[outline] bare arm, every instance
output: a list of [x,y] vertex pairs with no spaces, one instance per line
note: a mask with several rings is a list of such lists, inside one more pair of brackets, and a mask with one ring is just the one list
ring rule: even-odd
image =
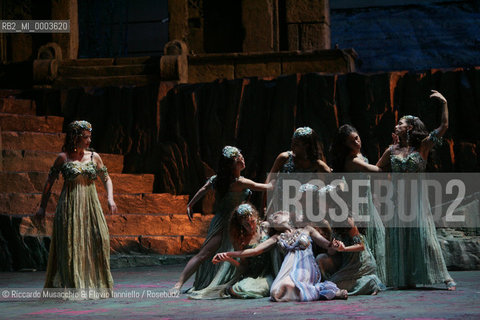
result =
[[381,168],[376,165],[369,164],[357,157],[354,158],[346,162],[345,167],[346,170],[350,172],[381,172],[382,170]]
[[[226,261],[230,263],[236,267],[238,268],[240,266],[240,262],[229,256],[227,256],[224,261]],[[213,260],[212,261],[213,263]]]
[[246,188],[250,189],[254,191],[263,191],[272,190],[273,188],[272,182],[266,183],[267,184],[259,183],[255,182],[249,179],[241,177],[242,178],[239,178],[237,182],[242,189]]
[[[448,130],[449,122],[448,108],[447,101],[443,95],[436,90],[432,90],[432,94],[430,96],[431,99],[440,102],[442,106],[442,113],[440,126],[435,130],[437,138],[441,138],[446,132]],[[428,155],[428,152],[432,149],[436,142],[428,136],[422,141],[420,150],[425,159]]]
[[380,159],[378,161],[376,165],[376,166],[380,168],[384,171],[386,171],[387,168],[389,168],[390,164],[391,148],[389,146],[384,152]]
[[216,254],[212,261],[215,264],[224,261],[228,260],[228,257],[233,258],[244,258],[253,256],[257,256],[271,249],[277,242],[278,235],[274,235],[254,248],[237,251],[220,253]]
[[40,206],[35,215],[38,218],[42,219],[45,215],[46,208],[51,194],[51,189],[53,185],[57,179],[59,175],[60,170],[62,166],[66,161],[66,153],[60,153],[52,166],[48,175],[47,180],[45,184],[43,189],[41,201]]
[[111,215],[117,212],[117,207],[113,197],[113,184],[106,167],[103,163],[103,162],[99,154],[93,152],[93,156],[98,170],[101,174],[101,179],[107,192],[107,197],[108,207],[110,211]]
[[268,183],[276,177],[276,175],[281,169],[288,159],[288,152],[283,152],[278,155],[267,177],[266,182],[267,183]]
[[317,160],[317,165],[319,169],[319,172],[323,172],[328,173],[332,172],[331,168],[323,161],[321,160]]
[[343,242],[336,240],[333,241],[334,247],[334,249],[339,252],[359,252],[364,250],[364,246],[363,243],[359,244],[352,245],[347,247],[343,244]]
[[334,242],[333,242],[336,250],[340,252],[359,252],[364,250],[364,245],[363,243],[357,244],[352,245],[347,247],[346,248],[342,241],[334,240]]
[[[279,173],[281,169],[284,165],[288,159],[289,155],[288,156],[288,152],[281,152],[277,157],[269,173],[268,172],[267,178],[265,182],[267,184],[277,179],[278,171]],[[267,195],[265,192],[263,195],[263,206],[266,214],[267,206]]]
[[438,133],[438,137],[442,137],[446,132],[448,128],[449,124],[449,120],[448,109],[447,101],[444,96],[437,91],[433,90],[431,95],[430,98],[439,101],[442,105],[442,113],[441,122],[440,126],[436,129]]
[[196,203],[203,197],[212,186],[212,184],[210,180],[208,180],[196,193],[192,198],[187,205],[187,214],[190,221],[192,221],[193,218],[192,213],[192,209],[195,204]]
[[[333,242],[333,246],[335,250],[342,252],[359,252],[364,250],[365,248],[363,242],[359,243],[346,247],[345,246],[342,241],[334,240]],[[350,237],[360,236],[358,229],[351,218],[348,218],[348,222],[351,228],[349,233]]]
[[313,241],[318,245],[323,248],[328,249],[330,245],[330,241],[329,241],[322,236],[316,229],[310,226],[306,226],[305,229],[306,230],[308,231]]

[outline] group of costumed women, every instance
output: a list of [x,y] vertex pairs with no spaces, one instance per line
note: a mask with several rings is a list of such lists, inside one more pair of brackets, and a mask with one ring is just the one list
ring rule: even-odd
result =
[[[357,294],[376,294],[387,286],[395,288],[444,282],[449,290],[455,290],[455,283],[448,273],[436,236],[435,228],[429,208],[419,204],[417,214],[423,222],[414,231],[404,228],[385,228],[373,203],[371,191],[367,191],[368,203],[360,209],[371,219],[362,234],[351,217],[342,226],[331,228],[327,220],[322,227],[307,224],[294,226],[291,212],[281,210],[268,210],[265,221],[260,221],[258,212],[248,201],[253,190],[263,192],[277,188],[276,175],[280,173],[309,172],[327,174],[333,172],[366,172],[390,171],[397,172],[421,172],[425,170],[428,153],[448,129],[448,112],[446,99],[435,90],[430,97],[442,103],[442,121],[440,126],[429,134],[421,120],[413,116],[402,117],[395,128],[395,141],[384,153],[376,165],[371,165],[361,153],[361,141],[357,131],[348,124],[339,128],[331,149],[333,159],[331,167],[322,161],[315,132],[309,127],[298,128],[293,135],[290,151],[281,153],[277,158],[265,183],[257,183],[240,175],[246,163],[239,149],[231,146],[223,147],[217,174],[208,179],[188,203],[187,212],[189,219],[193,219],[192,208],[210,189],[215,190],[214,216],[201,249],[186,265],[172,291],[179,292],[187,280],[195,273],[193,287],[186,291],[191,299],[242,298],[258,298],[270,296],[272,301],[303,301],[341,299]],[[107,192],[109,211],[116,212],[111,179],[99,155],[90,149],[92,126],[87,121],[73,121],[68,127],[65,144],[51,169],[46,182],[36,220],[43,219],[53,183],[62,172],[64,183],[55,214],[45,284],[45,288],[101,289],[104,297],[112,296],[113,282],[109,265],[110,250],[108,229],[95,188],[95,180],[100,176]],[[329,188],[306,184],[298,192],[328,193]]]
[[[188,204],[187,213],[191,219],[192,206],[212,187],[215,191],[214,217],[209,228],[206,240],[200,250],[187,264],[173,290],[180,290],[186,281],[196,272],[193,287],[186,291],[190,299],[243,298],[270,297],[272,301],[301,301],[345,299],[350,295],[370,294],[374,295],[387,288],[410,288],[420,285],[445,283],[447,290],[456,290],[456,284],[449,274],[437,238],[435,228],[426,193],[416,197],[419,203],[412,205],[418,224],[411,228],[385,227],[373,202],[371,188],[366,191],[367,204],[359,207],[360,214],[369,216],[368,224],[361,233],[350,215],[341,226],[330,227],[329,221],[324,221],[324,227],[306,224],[294,226],[292,213],[284,210],[266,210],[266,220],[260,223],[257,211],[247,200],[252,191],[267,191],[278,187],[275,178],[277,173],[312,172],[324,174],[355,172],[363,173],[387,171],[402,173],[420,173],[425,171],[429,152],[440,140],[448,128],[448,111],[446,99],[438,91],[432,91],[430,98],[439,102],[442,107],[441,126],[429,133],[421,120],[417,117],[408,115],[401,118],[393,131],[394,142],[388,147],[374,166],[361,153],[361,139],[356,129],[347,124],[339,128],[331,147],[331,167],[322,161],[315,132],[309,127],[298,128],[293,134],[290,151],[279,154],[265,183],[257,183],[240,175],[246,165],[240,150],[229,145],[223,148],[217,174],[209,179]],[[327,200],[332,186],[321,187],[311,184],[303,184],[298,192],[312,192],[325,195]],[[333,200],[327,201],[327,207],[336,206]],[[277,266],[278,258],[282,262]]]

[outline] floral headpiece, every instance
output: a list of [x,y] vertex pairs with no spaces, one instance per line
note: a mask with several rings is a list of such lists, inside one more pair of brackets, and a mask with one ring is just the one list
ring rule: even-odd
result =
[[231,146],[225,146],[222,151],[222,155],[227,158],[229,159],[233,159],[240,155],[240,151],[238,148]]
[[309,127],[300,127],[296,129],[293,135],[293,138],[306,137],[310,136],[313,132],[313,130]]
[[406,119],[409,120],[414,121],[418,119],[418,117],[410,115],[406,115],[402,117],[402,119]]
[[321,194],[327,194],[331,192],[331,191],[336,189],[336,187],[331,185],[327,185],[323,187],[318,190],[318,193]]
[[84,120],[78,121],[78,120],[73,122],[69,124],[70,129],[71,129],[76,132],[88,131],[92,132],[92,125],[88,122]]
[[237,212],[239,216],[252,216],[254,211],[253,207],[251,205],[247,204],[242,204],[237,207],[236,212]]
[[308,191],[310,191],[314,192],[319,190],[319,187],[316,185],[311,184],[307,183],[306,184],[302,184],[299,189],[299,192],[304,193]]

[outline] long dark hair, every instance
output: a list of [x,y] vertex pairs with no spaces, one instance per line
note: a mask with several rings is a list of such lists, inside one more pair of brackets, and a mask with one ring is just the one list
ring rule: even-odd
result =
[[231,184],[235,181],[234,168],[237,158],[240,154],[240,150],[235,147],[229,146],[225,146],[222,151],[219,161],[217,173],[216,184],[216,188],[217,194],[221,199],[225,196],[229,189]]
[[347,157],[352,151],[347,145],[347,138],[353,133],[358,133],[358,131],[352,126],[348,124],[340,126],[333,140],[333,142],[330,148],[330,153],[332,160],[332,168],[334,172],[343,172],[344,170],[345,162]]
[[[92,125],[88,122],[83,120],[79,121],[78,120],[72,122],[68,125],[64,144],[62,147],[62,152],[72,153],[76,151],[76,146],[80,137],[81,137],[84,131],[92,131]],[[93,149],[88,148],[92,151]]]
[[[319,140],[317,133],[312,129],[308,127],[301,128],[297,128],[297,129],[292,137],[292,142],[295,140],[301,141],[304,146],[305,144],[305,150],[307,157],[311,162],[315,162],[320,159],[324,160],[323,159],[323,151],[321,146]],[[311,133],[298,135],[297,131],[304,128],[311,131]]]
[[414,147],[416,150],[420,147],[422,140],[426,138],[429,134],[424,123],[417,117],[408,115],[401,118],[407,121],[405,122],[409,125],[413,126],[413,128],[407,132],[407,141],[408,145]]
[[[233,246],[235,250],[240,250],[245,248],[250,242],[253,237],[257,232],[257,225],[259,220],[257,211],[252,204],[243,204],[235,209],[230,220],[230,224],[229,228],[230,238]],[[249,207],[248,214],[244,214],[245,210],[240,210],[238,209],[243,206],[244,207]],[[249,230],[245,227],[245,223],[249,225]]]

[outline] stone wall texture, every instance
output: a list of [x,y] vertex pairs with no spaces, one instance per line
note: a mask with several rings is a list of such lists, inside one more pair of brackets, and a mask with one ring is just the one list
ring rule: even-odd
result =
[[[449,101],[450,125],[443,145],[435,149],[429,162],[429,171],[462,172],[480,171],[479,147],[480,135],[477,128],[480,118],[480,69],[435,70],[420,73],[397,72],[376,74],[357,74],[333,75],[313,73],[282,76],[275,78],[248,78],[233,80],[219,80],[209,83],[177,85],[163,81],[159,86],[86,89],[71,89],[63,91],[61,108],[67,124],[72,119],[84,118],[92,122],[94,127],[94,146],[99,152],[125,154],[124,173],[155,173],[154,192],[192,195],[216,169],[221,148],[225,145],[235,145],[242,149],[246,159],[245,176],[260,181],[264,180],[278,153],[289,149],[291,136],[296,127],[307,125],[316,130],[320,137],[326,159],[329,160],[328,149],[337,128],[345,122],[357,127],[363,142],[363,153],[374,163],[391,142],[391,134],[396,123],[403,114],[419,115],[430,131],[438,126],[440,119],[440,108],[429,100],[430,89],[435,89],[443,93]],[[208,204],[203,210],[210,211]]]

